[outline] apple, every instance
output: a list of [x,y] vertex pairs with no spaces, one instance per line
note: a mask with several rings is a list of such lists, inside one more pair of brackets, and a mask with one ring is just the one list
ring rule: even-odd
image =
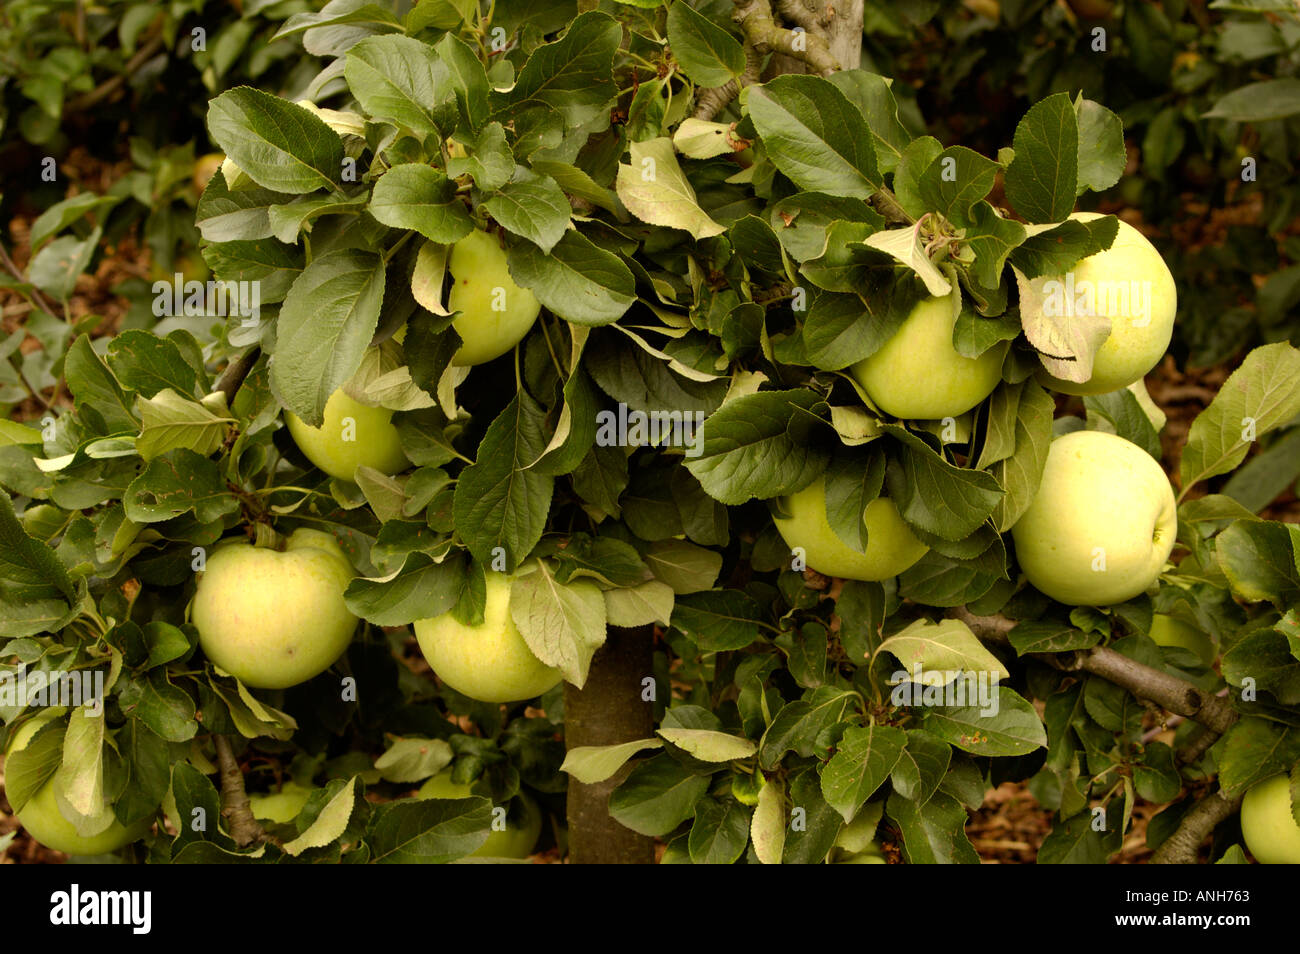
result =
[[991,393],[1001,379],[1001,368],[1010,343],[1001,341],[974,359],[958,354],[951,343],[958,312],[959,292],[955,291],[946,296],[927,298],[916,305],[893,336],[871,356],[851,366],[850,372],[878,408],[895,417],[907,419],[939,419],[958,416],[972,409]]
[[[32,795],[22,809],[15,812],[15,816],[24,829],[39,843],[50,849],[78,856],[88,856],[112,853],[144,836],[149,830],[151,823],[147,818],[127,828],[114,818],[103,832],[92,836],[83,836],[59,810],[52,779]],[[13,736],[8,747],[8,755],[24,750],[40,728],[56,717],[52,712],[33,719],[21,726]]]
[[196,159],[192,174],[192,185],[196,194],[201,194],[207,186],[208,182],[215,173],[223,164],[226,157],[221,153],[214,152],[203,155]]
[[832,863],[839,864],[887,864],[887,861],[878,845],[873,844],[872,848],[860,853],[847,855]]
[[1160,464],[1138,446],[1118,436],[1098,431],[1080,430],[1060,436],[1051,443],[1037,495],[1011,530],[1019,563],[1030,583],[1047,595],[1065,604],[1101,606],[1123,602],[1143,592],[1155,581],[1171,551],[1178,525],[1173,490]]
[[396,427],[391,420],[394,411],[389,408],[364,406],[339,389],[329,396],[324,409],[324,420],[321,427],[313,428],[286,409],[285,416],[289,431],[298,447],[310,461],[327,474],[352,483],[357,466],[364,465],[390,475],[406,469],[410,464],[402,449]]
[[326,670],[343,654],[351,640],[357,619],[346,606],[342,594],[355,573],[332,534],[300,527],[290,535],[282,551],[238,541],[220,545],[208,557],[191,605],[189,617],[199,632],[200,644],[210,660],[252,688],[279,689],[299,684]]
[[1240,822],[1244,840],[1252,855],[1262,864],[1300,864],[1300,825],[1296,822],[1292,809],[1288,775],[1279,774],[1256,784],[1244,796],[1240,812]]
[[511,350],[527,333],[539,314],[540,304],[531,292],[516,285],[508,273],[505,251],[496,238],[480,230],[475,230],[453,245],[448,266],[453,282],[448,301],[450,310],[461,313],[452,322],[463,343],[451,362],[459,366],[471,366],[485,363]]
[[[472,853],[471,857],[523,859],[531,855],[541,833],[543,818],[540,808],[532,798],[521,792],[516,799],[518,806],[518,816],[513,818],[507,815],[506,826],[503,830],[492,830],[484,844]],[[472,797],[471,785],[453,782],[451,770],[448,769],[426,781],[417,792],[416,798],[459,799]]]
[[[533,654],[512,619],[509,606],[512,577],[489,571],[486,575],[486,603],[483,622],[477,626],[464,625],[449,612],[434,618],[415,621],[414,626],[420,647],[428,663],[441,680],[459,693],[480,701],[499,703],[532,699],[553,688],[563,679],[559,670],[545,664]],[[576,585],[596,587],[594,583],[584,582]]]
[[[1076,296],[1085,289],[1092,290],[1095,312],[1111,318],[1111,332],[1096,354],[1091,377],[1082,383],[1061,380],[1040,369],[1039,378],[1046,387],[1066,394],[1087,395],[1116,391],[1142,379],[1166,353],[1172,336],[1177,294],[1172,274],[1154,246],[1135,228],[1121,220],[1112,247],[1082,260],[1071,270]],[[1107,289],[1138,290],[1138,300],[1146,302],[1147,308],[1134,302],[1131,293],[1128,299],[1112,298]],[[1037,277],[1033,282],[1040,287],[1049,280],[1066,284],[1067,275]],[[1075,213],[1068,218],[1085,222],[1101,217],[1099,213]]]
[[291,823],[303,808],[312,793],[312,789],[291,780],[285,783],[279,792],[253,794],[249,796],[250,807],[255,819],[282,824]]
[[1215,647],[1210,637],[1194,626],[1182,620],[1163,614],[1155,614],[1148,634],[1153,641],[1162,646],[1183,648],[1196,655],[1204,666],[1208,666],[1213,662],[1215,655]]
[[878,581],[892,578],[913,565],[927,552],[928,547],[918,540],[899,514],[892,500],[879,496],[865,507],[864,518],[868,534],[866,553],[859,553],[838,537],[829,524],[826,511],[825,482],[823,476],[799,492],[784,498],[783,505],[788,517],[774,515],[774,521],[781,536],[791,548],[800,547],[804,550],[806,566],[828,576],[867,581]]

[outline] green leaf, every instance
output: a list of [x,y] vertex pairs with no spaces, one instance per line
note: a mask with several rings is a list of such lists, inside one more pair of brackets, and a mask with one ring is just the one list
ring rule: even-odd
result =
[[1184,493],[1198,482],[1234,469],[1245,458],[1251,443],[1264,433],[1294,418],[1300,411],[1300,351],[1285,341],[1254,348],[1229,377],[1211,403],[1192,423],[1181,460],[1180,473]]
[[617,255],[599,247],[575,230],[568,230],[547,254],[530,242],[517,243],[507,251],[511,276],[522,287],[529,289],[547,309],[574,324],[593,326],[609,324],[618,320],[636,300],[635,281],[630,270]]
[[554,180],[519,167],[513,179],[482,204],[496,221],[509,231],[530,241],[548,254],[565,234],[571,219],[571,208],[567,197]]
[[86,270],[102,236],[102,229],[96,226],[89,236],[83,239],[72,236],[64,236],[55,240],[35,254],[29,264],[27,274],[30,282],[59,301],[66,301],[73,293],[77,279]]
[[1010,679],[1010,673],[990,651],[986,649],[965,623],[955,619],[945,619],[936,623],[925,619],[918,619],[896,634],[884,640],[876,651],[888,651],[896,657],[910,676],[919,668],[922,674],[921,682],[931,685],[946,685],[957,671],[993,673],[1000,679]]
[[747,108],[772,162],[801,189],[866,200],[883,184],[878,168],[872,135],[862,115],[839,88],[820,77],[805,75],[784,75],[748,90]]
[[1141,407],[1135,395],[1127,389],[1121,389],[1097,395],[1089,395],[1084,398],[1084,405],[1091,419],[1097,423],[1104,422],[1104,426],[1094,428],[1113,433],[1139,446],[1159,462],[1162,453],[1158,433]]
[[446,740],[420,737],[399,737],[373,763],[385,780],[400,783],[416,783],[437,774],[451,764],[455,754]]
[[184,448],[178,448],[153,459],[142,473],[130,482],[122,498],[127,517],[138,523],[149,523],[172,519],[193,510],[199,523],[209,523],[239,511],[239,501],[227,486],[219,464]]
[[1248,602],[1271,602],[1283,610],[1300,597],[1300,573],[1297,569],[1291,538],[1286,525],[1271,521],[1237,520],[1216,537],[1216,559],[1229,581],[1233,594]]
[[731,589],[721,589],[682,596],[675,602],[671,620],[672,626],[687,636],[703,651],[708,652],[738,649],[748,646],[758,638],[759,605],[742,591]]
[[724,86],[730,80],[740,77],[746,66],[744,50],[736,38],[684,2],[675,2],[668,7],[667,24],[668,42],[685,75],[698,86],[706,87]]
[[103,423],[102,434],[119,433],[123,431],[135,432],[138,424],[131,408],[131,401],[103,359],[93,349],[89,335],[81,335],[73,343],[65,356],[64,373],[69,389],[75,397],[79,415],[85,416],[88,412]]
[[816,393],[806,389],[759,392],[730,400],[707,419],[703,427],[703,446],[700,456],[688,460],[685,465],[711,497],[727,505],[739,505],[753,498],[767,499],[795,492],[806,486],[824,470],[830,455],[810,441],[816,420],[812,411],[821,400]]
[[873,136],[880,172],[893,174],[901,160],[904,152],[911,141],[911,136],[898,117],[898,107],[889,82],[885,77],[860,69],[837,71],[826,78],[841,90],[858,108],[866,119]]
[[1234,723],[1213,748],[1219,771],[1220,788],[1225,798],[1234,798],[1259,782],[1290,769],[1300,758],[1300,731],[1262,718],[1247,716]]
[[902,835],[904,857],[909,864],[978,864],[980,859],[965,833],[966,811],[956,799],[944,791],[937,791],[922,806],[896,792],[890,795],[886,805],[886,812],[897,825]]
[[1008,634],[1009,641],[1018,654],[1066,652],[1091,648],[1100,642],[1101,636],[1098,632],[1081,630],[1068,623],[1049,620],[1025,620],[1018,623]]
[[656,731],[662,738],[700,760],[715,763],[747,758],[755,753],[757,746],[752,740],[723,732],[705,729],[663,727]]
[[722,565],[722,555],[716,551],[695,545],[686,540],[668,539],[653,543],[644,555],[645,563],[658,580],[670,586],[675,594],[681,595],[710,590],[715,584]]
[[696,864],[732,864],[740,857],[749,841],[751,822],[751,809],[732,799],[719,800],[705,797],[695,805],[695,817],[688,839],[688,848],[692,862]]
[[168,742],[185,742],[195,737],[198,727],[194,701],[187,692],[172,684],[166,670],[159,668],[151,670],[143,677],[128,678],[124,672],[117,695],[118,701],[125,715],[138,719],[155,734]]
[[951,746],[922,729],[911,729],[906,731],[907,742],[890,775],[893,790],[903,797],[923,806],[937,790],[946,773],[952,757]]
[[[489,107],[488,100],[489,84],[487,74],[476,53],[453,33],[449,32],[440,39],[434,48],[445,71],[445,81],[454,93],[459,109],[462,127],[473,130],[483,130],[488,124]],[[468,18],[469,12],[477,12],[474,0],[457,0],[465,9]],[[411,17],[428,4],[428,0],[412,11]]]
[[1220,97],[1203,117],[1228,120],[1235,122],[1263,122],[1290,117],[1300,112],[1300,78],[1281,78],[1252,83],[1238,88]]
[[1036,381],[1026,380],[1021,391],[1015,419],[1015,448],[1012,455],[993,464],[991,474],[1006,494],[994,509],[993,516],[997,529],[1003,533],[1017,522],[1032,502],[1038,490],[1052,439],[1052,424],[1055,407],[1054,399]]
[[900,728],[877,725],[847,728],[840,740],[834,756],[821,767],[821,790],[828,804],[840,813],[846,823],[851,822],[861,807],[886,781],[900,759],[907,741],[907,734]]
[[419,139],[424,139],[439,130],[434,114],[435,107],[446,101],[450,91],[447,71],[432,47],[411,37],[397,35],[367,36],[348,50],[344,67],[344,75],[352,92],[366,113],[410,131]]
[[1075,106],[1079,130],[1078,195],[1087,190],[1101,192],[1115,185],[1123,173],[1127,160],[1122,122],[1116,114],[1096,102],[1080,97]]
[[1031,222],[1057,222],[1066,218],[1072,210],[1077,193],[1079,138],[1079,122],[1068,93],[1057,93],[1043,99],[1030,108],[1017,126],[1013,141],[1015,157],[1007,168],[1005,178],[1007,198],[1020,214]]
[[540,539],[550,507],[554,479],[527,468],[545,451],[546,440],[543,428],[546,412],[522,389],[489,426],[479,446],[476,462],[462,472],[457,482],[453,503],[453,517],[457,532],[475,557],[484,564],[492,564],[495,547],[504,547],[507,572],[520,564]]
[[228,426],[237,422],[233,417],[218,415],[202,404],[179,394],[168,387],[148,399],[140,398],[137,403],[142,421],[141,433],[135,443],[136,452],[147,462],[170,450],[184,447],[204,457],[208,457],[223,445]]
[[527,108],[539,105],[550,107],[559,112],[570,130],[581,127],[596,117],[615,96],[617,91],[612,78],[613,60],[622,38],[622,26],[604,13],[590,11],[579,15],[559,40],[535,48],[519,73],[516,83],[508,93],[493,95],[495,112],[509,117],[524,112]]
[[531,650],[542,662],[560,670],[566,680],[579,688],[585,684],[592,656],[604,644],[606,636],[606,619],[604,598],[598,586],[589,580],[581,580],[571,583],[560,582],[547,562],[539,560],[525,566],[513,579],[510,592],[510,613],[515,625]]
[[1025,755],[1046,744],[1046,737],[1041,719],[1031,705],[1021,696],[1005,686],[996,686],[996,696],[986,710],[976,706],[929,706],[924,711],[922,727],[952,745],[976,755],[998,756]]
[[404,163],[393,167],[378,179],[368,209],[378,222],[397,228],[413,229],[432,241],[444,244],[453,244],[473,231],[473,225],[465,205],[457,198],[455,182],[431,167],[420,163]]
[[345,602],[351,612],[378,626],[398,626],[438,616],[450,611],[456,604],[466,583],[464,560],[452,557],[438,563],[428,554],[416,551],[407,554],[400,568],[394,572],[378,578],[355,578],[349,582],[344,594]]
[[778,780],[765,781],[759,791],[757,805],[751,820],[750,833],[756,856],[762,864],[778,864],[782,862],[787,826],[783,784]]
[[254,88],[240,87],[221,94],[209,103],[207,122],[213,141],[258,185],[277,192],[299,194],[333,186],[341,174],[343,149],[340,137],[311,111]]
[[639,763],[609,797],[608,807],[611,816],[621,824],[641,834],[656,837],[667,835],[694,814],[696,804],[709,789],[709,776],[696,774],[665,753]]
[[886,475],[889,496],[895,501],[900,513],[907,522],[946,540],[960,540],[970,535],[990,516],[1004,497],[1004,492],[990,474],[953,465],[908,430],[898,425],[885,425],[884,429],[899,440]]
[[595,746],[580,746],[569,749],[559,770],[567,773],[582,784],[594,784],[605,781],[617,773],[632,756],[643,750],[662,748],[663,742],[659,739],[645,739],[615,745]]
[[347,828],[357,804],[359,779],[353,777],[341,788],[320,811],[313,822],[295,838],[285,843],[282,848],[290,857],[295,857],[312,848],[321,848],[342,837]]
[[804,698],[787,703],[776,714],[767,728],[760,743],[759,760],[762,768],[769,770],[776,766],[788,751],[793,751],[803,757],[811,757],[816,739],[826,729],[844,719],[855,698],[853,694],[832,686],[823,686],[809,692]]
[[197,343],[187,331],[176,331],[165,337],[136,329],[129,329],[116,335],[108,345],[107,362],[114,375],[124,388],[134,391],[146,398],[151,398],[164,389],[170,389],[186,397],[194,396],[200,378],[194,366],[183,357],[178,341],[197,352]]
[[987,196],[993,187],[1001,167],[995,162],[963,146],[955,146],[947,148],[932,160],[928,168],[921,174],[918,184],[919,197],[929,210],[940,212],[956,226],[963,227],[968,224],[970,211],[973,205]]
[[630,144],[630,164],[619,166],[616,184],[617,194],[629,211],[643,221],[650,224],[685,230],[698,240],[721,234],[725,229],[700,208],[694,189],[678,163],[671,139],[660,137]]
[[277,345],[270,362],[271,386],[285,407],[313,428],[323,426],[323,409],[329,397],[355,373],[378,324],[385,288],[385,263],[378,253],[357,249],[337,249],[315,258],[293,284],[277,319]]
[[444,863],[468,856],[483,845],[490,833],[492,821],[492,803],[486,798],[475,797],[460,799],[406,799],[376,805],[368,827],[366,840],[371,850],[372,862],[381,864]]

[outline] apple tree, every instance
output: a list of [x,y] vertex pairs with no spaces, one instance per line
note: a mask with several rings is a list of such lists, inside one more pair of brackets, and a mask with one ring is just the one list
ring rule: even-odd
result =
[[[40,326],[60,350],[68,404],[0,430],[0,650],[15,690],[102,672],[102,713],[71,705],[22,738],[41,703],[0,695],[0,716],[13,732],[7,797],[21,820],[49,802],[92,854],[110,826],[144,834],[127,851],[153,861],[452,861],[485,851],[527,856],[541,829],[576,862],[978,863],[965,825],[992,785],[1020,780],[1053,818],[1040,863],[1102,863],[1119,851],[1139,802],[1163,806],[1145,831],[1156,862],[1199,861],[1300,860],[1256,833],[1300,827],[1300,534],[1222,491],[1262,437],[1300,416],[1300,350],[1283,341],[1253,349],[1191,427],[1170,470],[1144,377],[1168,349],[1179,309],[1177,284],[1150,241],[1100,202],[1125,176],[1125,128],[1115,111],[1074,91],[1040,97],[991,155],[936,138],[900,102],[890,78],[860,66],[862,11],[828,17],[798,3],[724,2],[386,5],[338,0],[285,19],[274,40],[302,42],[311,79],[273,91],[243,84],[210,99],[206,128],[225,158],[194,210],[213,282],[158,286],[159,324],[98,339],[52,314]],[[86,210],[66,205],[44,236],[56,241]]]

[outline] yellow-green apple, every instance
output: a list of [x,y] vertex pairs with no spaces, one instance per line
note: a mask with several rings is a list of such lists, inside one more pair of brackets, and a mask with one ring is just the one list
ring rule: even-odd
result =
[[195,193],[200,194],[204,191],[210,179],[222,165],[225,159],[224,154],[214,152],[199,157],[196,161],[193,169],[191,182]]
[[396,426],[392,422],[393,411],[389,408],[364,406],[340,389],[331,394],[326,403],[322,427],[312,428],[290,411],[284,412],[288,429],[298,447],[310,461],[327,474],[352,483],[357,466],[364,465],[390,475],[406,469],[410,464],[402,449]]
[[300,527],[287,538],[283,551],[239,541],[219,545],[206,560],[191,607],[191,619],[198,630],[202,648],[212,662],[253,688],[279,689],[297,685],[325,671],[343,654],[352,638],[357,619],[345,605],[343,593],[355,572],[332,534]]
[[852,366],[850,371],[876,406],[891,416],[908,419],[938,419],[960,415],[973,408],[989,395],[999,382],[1008,342],[1000,342],[975,358],[964,357],[953,347],[952,338],[960,303],[959,293],[955,291],[946,296],[927,298],[916,305],[893,336],[872,355]]
[[1051,443],[1037,495],[1011,530],[1019,563],[1030,583],[1047,595],[1065,604],[1101,606],[1123,602],[1145,591],[1157,578],[1172,549],[1177,527],[1175,500],[1169,481],[1159,463],[1138,446],[1118,436],[1098,431],[1080,430],[1060,436]]
[[460,366],[478,365],[496,358],[510,350],[526,335],[539,314],[540,304],[532,292],[516,285],[509,275],[506,254],[496,237],[477,229],[453,245],[448,266],[453,282],[448,301],[450,310],[461,313],[453,320],[453,326],[464,343],[453,357],[453,364]]
[[[48,848],[72,855],[85,856],[111,853],[144,836],[148,831],[151,823],[147,818],[127,828],[114,818],[102,832],[91,836],[81,835],[59,809],[52,779],[30,797],[23,807],[15,812],[15,816],[24,829],[38,842]],[[41,728],[55,717],[52,713],[35,718],[24,724],[14,734],[7,749],[10,755],[24,750]],[[105,811],[111,811],[111,807],[105,802]]]
[[312,792],[310,787],[301,785],[291,780],[285,783],[278,792],[253,794],[249,796],[250,809],[256,819],[282,824],[286,824],[294,820],[306,803]]
[[1244,840],[1252,855],[1262,864],[1300,864],[1300,827],[1293,814],[1287,774],[1279,774],[1256,784],[1244,796],[1240,812],[1240,822]]
[[[531,856],[541,832],[543,820],[541,809],[532,798],[521,792],[509,807],[504,829],[493,828],[484,844],[470,855],[474,857],[522,859]],[[453,782],[451,770],[448,769],[426,781],[417,792],[417,798],[458,799],[472,797],[471,785]]]
[[805,566],[828,576],[867,581],[879,581],[893,577],[915,564],[928,550],[903,520],[892,500],[880,496],[866,506],[863,517],[867,530],[866,552],[857,552],[841,539],[831,527],[827,518],[824,476],[793,495],[783,498],[782,507],[787,516],[774,514],[775,526],[789,547],[803,549]]
[[1209,636],[1194,626],[1180,619],[1162,614],[1154,614],[1149,634],[1150,638],[1159,645],[1169,647],[1180,647],[1194,654],[1204,666],[1209,666],[1213,661],[1215,653],[1213,642]]
[[442,681],[459,693],[484,702],[510,702],[531,699],[553,688],[563,679],[560,671],[540,661],[530,649],[512,619],[509,607],[512,576],[489,571],[486,575],[486,602],[483,622],[475,627],[462,623],[449,612],[437,617],[415,621],[414,626],[420,647],[430,666]]
[[[1120,220],[1116,237],[1111,247],[1079,261],[1067,274],[1032,279],[1038,290],[1059,289],[1062,301],[1076,313],[1086,312],[1111,319],[1111,332],[1097,351],[1090,379],[1081,383],[1062,380],[1042,370],[1039,377],[1047,388],[1074,395],[1098,394],[1120,389],[1142,379],[1162,358],[1170,344],[1178,296],[1172,274],[1155,247],[1135,228]],[[1069,219],[1086,222],[1101,217],[1098,213],[1074,213]]]

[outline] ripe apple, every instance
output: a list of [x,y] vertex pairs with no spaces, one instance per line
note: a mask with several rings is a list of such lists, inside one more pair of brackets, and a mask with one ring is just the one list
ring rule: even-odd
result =
[[773,516],[777,529],[789,547],[803,547],[807,567],[829,576],[867,581],[878,581],[894,577],[916,563],[929,548],[918,540],[899,514],[893,501],[883,497],[876,498],[865,507],[864,518],[868,534],[866,553],[857,552],[835,534],[827,520],[824,476],[797,493],[784,498],[784,507],[789,517]]
[[1208,635],[1185,621],[1163,614],[1154,614],[1149,634],[1150,638],[1160,646],[1181,647],[1196,655],[1204,666],[1209,666],[1214,660],[1215,650],[1212,640]]
[[[72,823],[59,810],[52,779],[29,798],[23,808],[15,812],[15,817],[34,839],[45,847],[72,855],[87,856],[111,853],[144,836],[152,824],[147,818],[127,828],[114,819],[104,831],[92,836],[80,835]],[[33,719],[21,726],[13,736],[8,749],[9,755],[24,750],[40,728],[56,717],[51,713]]]
[[208,558],[199,579],[190,614],[208,659],[252,688],[280,689],[299,684],[326,670],[340,657],[350,643],[357,620],[345,604],[342,594],[355,572],[332,534],[300,527],[290,535],[283,551],[239,541],[220,545]]
[[290,780],[283,785],[279,792],[271,793],[261,793],[249,795],[250,808],[256,819],[282,824],[286,824],[293,821],[306,803],[312,792],[311,788]]
[[192,174],[191,183],[196,194],[201,194],[211,178],[224,162],[226,157],[221,153],[214,152],[203,155],[196,159]]
[[290,411],[285,412],[287,426],[298,447],[318,468],[336,478],[352,482],[358,466],[365,465],[390,475],[406,469],[410,464],[401,447],[396,427],[391,420],[394,411],[388,408],[367,406],[355,401],[340,388],[328,398],[324,410],[324,421],[320,428],[312,428]]
[[1051,443],[1037,496],[1011,530],[1019,563],[1030,583],[1049,596],[1065,604],[1103,606],[1122,602],[1143,592],[1157,578],[1173,547],[1177,526],[1175,498],[1162,466],[1138,446],[1111,433],[1079,430],[1058,437]]
[[[1040,369],[1040,379],[1047,388],[1073,395],[1098,394],[1120,389],[1142,379],[1164,356],[1172,336],[1177,294],[1172,274],[1154,246],[1135,228],[1121,220],[1112,247],[1080,261],[1071,269],[1076,296],[1084,289],[1092,290],[1095,313],[1111,318],[1111,332],[1096,354],[1091,377],[1084,383],[1063,381]],[[1066,284],[1066,275],[1040,277],[1033,280],[1040,287],[1049,280]],[[1086,222],[1100,217],[1098,213],[1074,213],[1069,219]],[[1128,289],[1128,299],[1109,293]]]
[[453,282],[448,301],[449,308],[460,313],[453,321],[453,326],[464,342],[453,358],[453,365],[470,366],[485,363],[511,350],[527,333],[539,315],[540,305],[532,292],[515,285],[508,272],[506,253],[496,238],[480,230],[475,230],[453,245],[448,266]]
[[[518,811],[515,817],[507,816],[504,830],[492,830],[484,844],[472,853],[471,857],[523,859],[531,855],[540,835],[543,821],[542,813],[536,802],[521,791],[516,799]],[[451,770],[448,769],[426,781],[417,792],[417,798],[458,799],[472,797],[471,785],[454,783]],[[508,812],[516,808],[513,804]]]
[[512,577],[490,571],[486,575],[486,601],[483,624],[467,627],[449,612],[434,618],[415,621],[414,626],[420,647],[428,663],[440,679],[456,691],[479,701],[500,703],[532,699],[551,689],[561,681],[561,671],[545,664],[533,654],[511,618],[509,605]]
[[1300,864],[1300,827],[1293,815],[1287,774],[1279,774],[1254,785],[1243,798],[1240,813],[1241,828],[1247,847],[1260,864]]
[[1009,342],[1000,342],[975,358],[968,358],[958,353],[952,345],[952,336],[957,317],[954,306],[955,291],[944,297],[930,297],[917,304],[892,337],[875,353],[850,367],[850,371],[874,403],[883,411],[893,416],[908,419],[939,419],[963,414],[979,404],[998,384]]

